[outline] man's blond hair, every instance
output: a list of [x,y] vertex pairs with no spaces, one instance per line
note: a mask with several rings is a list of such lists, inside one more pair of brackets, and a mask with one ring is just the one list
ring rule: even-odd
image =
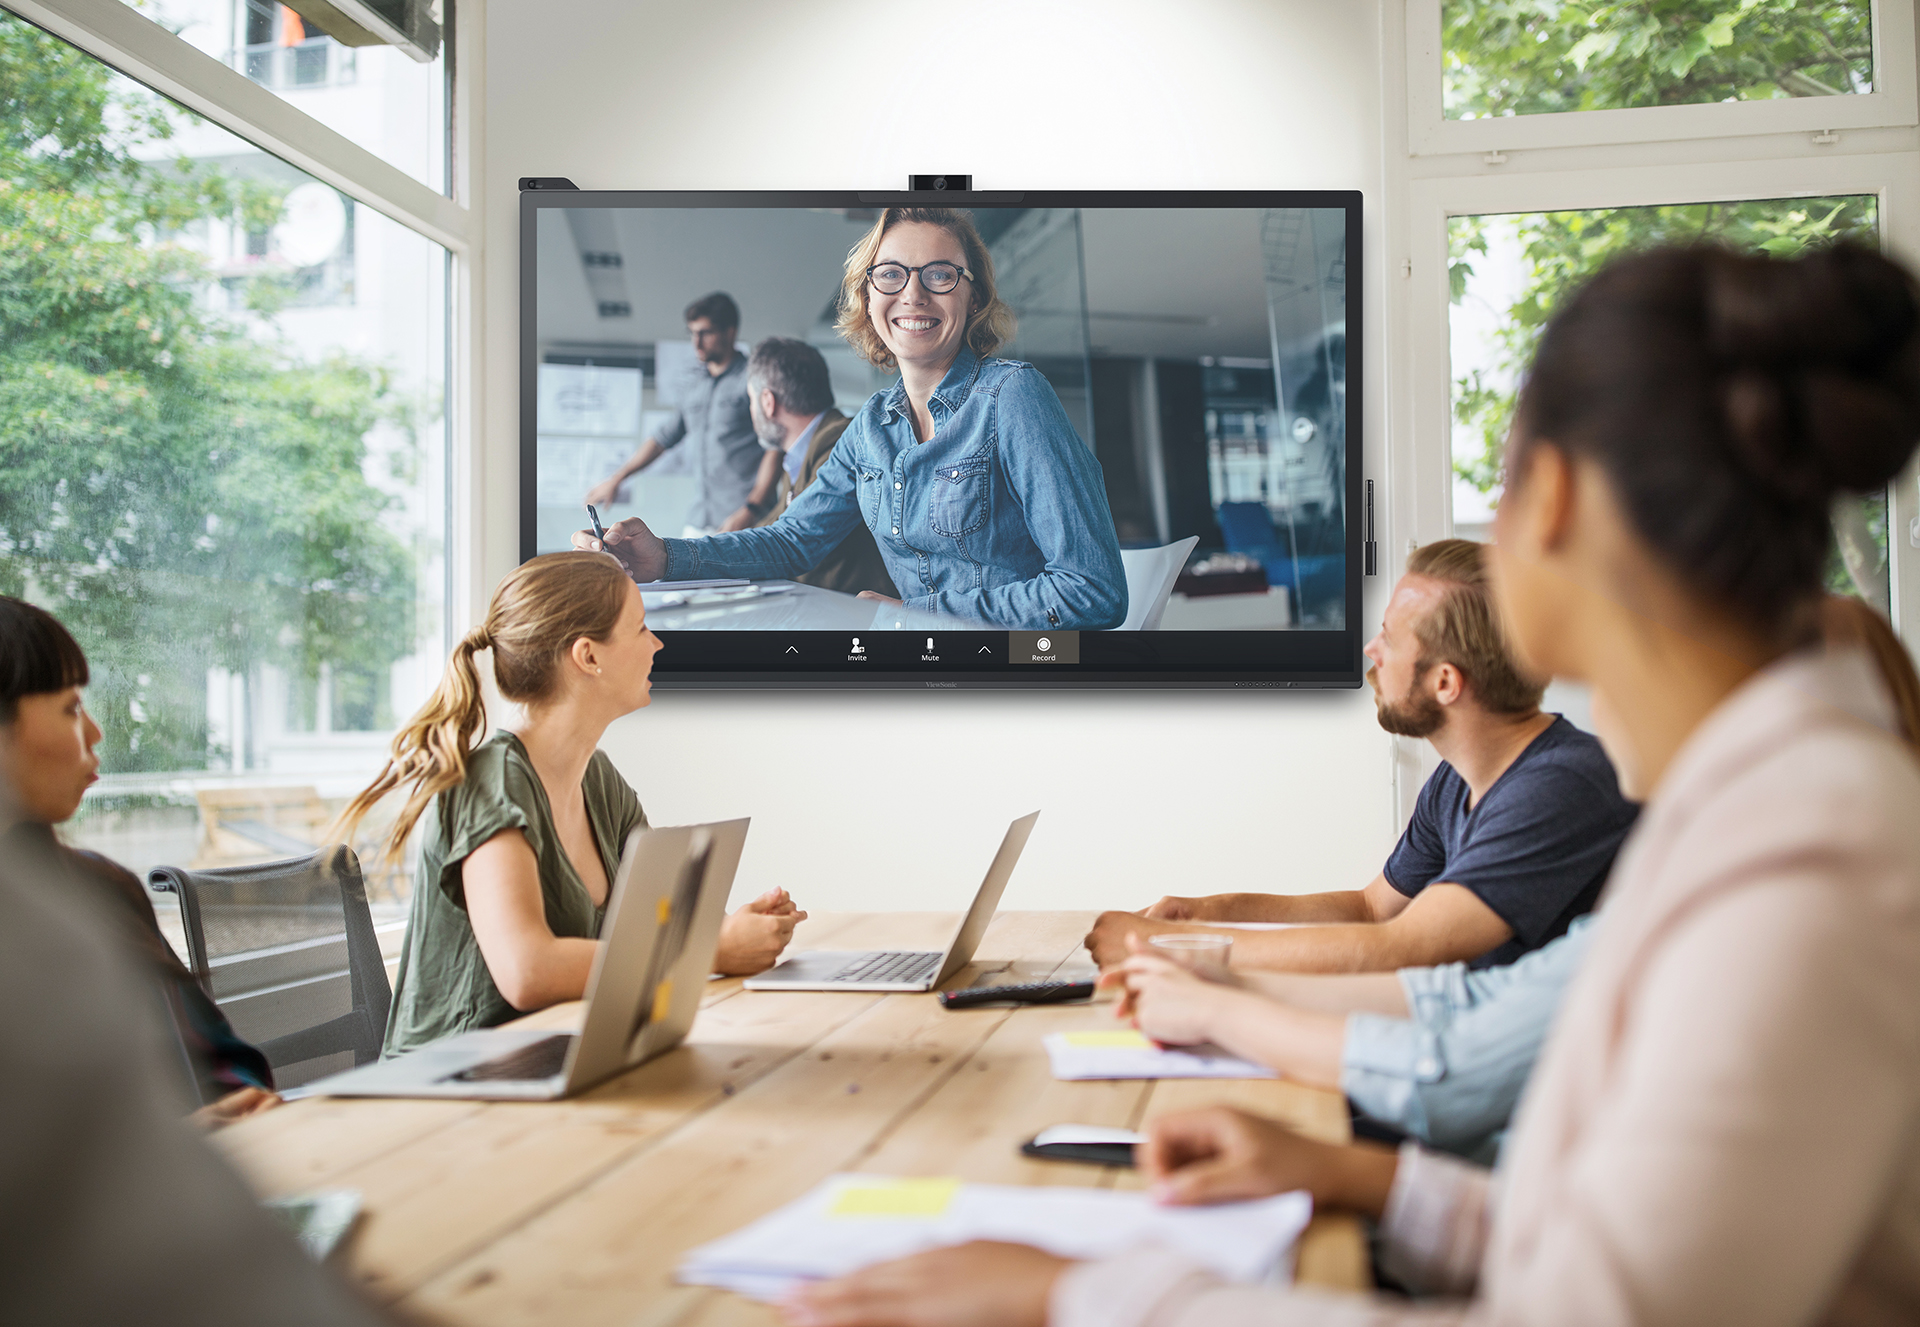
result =
[[1463,674],[1480,705],[1493,713],[1518,714],[1537,709],[1544,693],[1544,683],[1527,678],[1513,662],[1492,598],[1487,569],[1488,546],[1471,540],[1447,539],[1418,547],[1407,560],[1406,572],[1441,582],[1446,587],[1437,604],[1416,619],[1412,629],[1421,646],[1420,673],[1441,662],[1451,663]]

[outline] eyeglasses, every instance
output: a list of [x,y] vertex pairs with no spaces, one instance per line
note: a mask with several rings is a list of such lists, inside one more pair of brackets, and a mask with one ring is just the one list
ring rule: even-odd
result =
[[874,289],[889,296],[904,291],[915,271],[919,273],[923,289],[932,294],[944,294],[954,290],[962,276],[971,281],[975,278],[969,269],[948,262],[940,261],[917,267],[909,267],[896,263],[882,263],[866,268],[866,274]]

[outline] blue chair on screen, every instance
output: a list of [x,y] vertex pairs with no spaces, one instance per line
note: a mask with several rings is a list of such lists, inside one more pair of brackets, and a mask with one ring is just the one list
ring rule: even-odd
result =
[[1339,554],[1308,554],[1295,559],[1274,524],[1269,509],[1261,502],[1244,501],[1221,503],[1215,514],[1228,550],[1257,558],[1265,566],[1269,585],[1286,587],[1296,620],[1310,611],[1312,605],[1326,599],[1337,599],[1344,586],[1344,558]]

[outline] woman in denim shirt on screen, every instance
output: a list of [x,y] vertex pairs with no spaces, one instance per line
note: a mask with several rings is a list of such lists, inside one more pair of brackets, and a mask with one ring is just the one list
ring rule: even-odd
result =
[[[903,601],[867,592],[860,596],[1008,628],[1101,629],[1119,627],[1128,609],[1126,581],[1099,463],[1072,427],[1052,386],[1031,364],[990,357],[1012,333],[1014,314],[995,294],[991,259],[968,214],[950,209],[890,207],[848,258],[838,328],[854,348],[879,368],[899,368],[901,381],[867,401],[817,475],[777,522],[765,527],[699,539],[660,539],[633,517],[609,530],[607,545],[640,581],[734,577],[781,580],[805,571],[831,552],[859,521],[872,531]],[[601,544],[582,531],[575,546],[598,550]]]

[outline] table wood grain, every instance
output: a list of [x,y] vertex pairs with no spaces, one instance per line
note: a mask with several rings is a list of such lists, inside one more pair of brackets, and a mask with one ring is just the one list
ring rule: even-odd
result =
[[[775,1319],[766,1307],[717,1290],[674,1285],[671,1273],[681,1254],[793,1200],[834,1171],[955,1175],[972,1182],[1135,1187],[1132,1171],[1026,1160],[1017,1145],[1048,1124],[1067,1122],[1133,1127],[1164,1112],[1223,1101],[1286,1120],[1314,1137],[1344,1142],[1349,1120],[1340,1094],[1277,1081],[1056,1082],[1039,1039],[1048,1032],[1112,1026],[1110,1004],[943,1011],[931,995],[745,991],[731,979],[712,982],[686,1044],[575,1099],[547,1104],[317,1098],[294,1102],[220,1132],[219,1145],[265,1195],[345,1187],[363,1194],[364,1216],[339,1256],[347,1273],[375,1298],[458,1324],[619,1324],[623,1327],[768,1327]],[[953,987],[1092,970],[1081,942],[1093,913],[1001,912]],[[952,913],[821,914],[801,925],[797,948],[937,948],[958,921]],[[1363,1231],[1354,1217],[1317,1214],[1298,1250],[1300,1282],[1356,1292],[1370,1285]],[[581,1008],[575,1003],[529,1016],[529,1026],[575,1027]]]

